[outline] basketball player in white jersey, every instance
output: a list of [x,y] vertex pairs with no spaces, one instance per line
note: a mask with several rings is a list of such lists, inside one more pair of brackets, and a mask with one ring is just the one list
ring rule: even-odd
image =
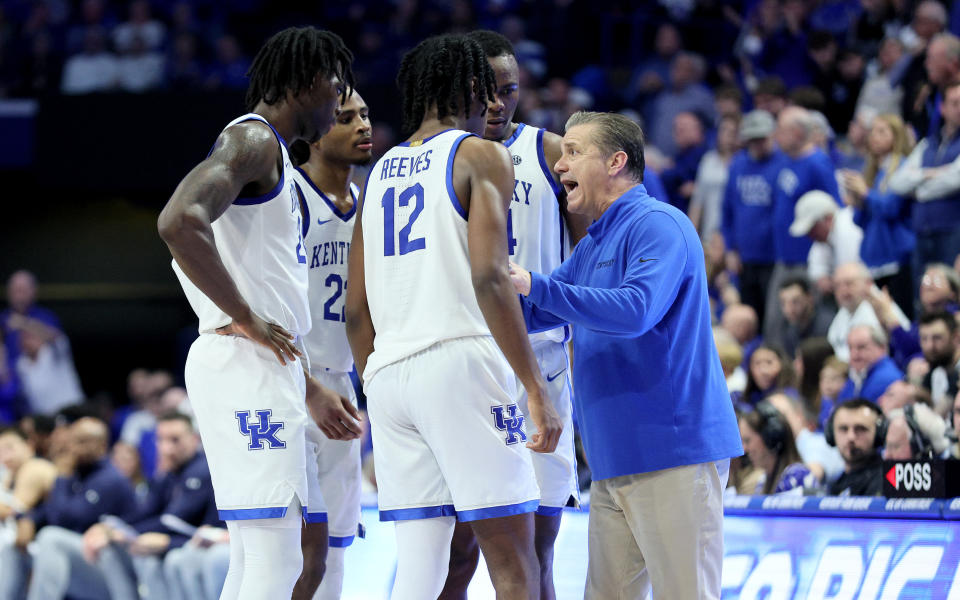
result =
[[200,335],[191,348],[184,373],[211,471],[219,514],[230,530],[231,562],[221,598],[289,598],[302,568],[300,545],[301,508],[306,507],[305,432],[308,408],[317,416],[336,414],[337,423],[324,425],[338,436],[354,436],[359,431],[343,397],[305,378],[294,339],[310,331],[311,319],[307,296],[307,263],[301,235],[301,213],[286,143],[301,139],[314,142],[333,125],[336,105],[352,82],[351,54],[337,35],[312,28],[291,28],[274,35],[257,54],[249,72],[248,113],[227,125],[208,156],[183,179],[159,217],[158,230],[173,254],[175,271],[200,322]]
[[[347,257],[353,233],[359,190],[353,181],[354,167],[366,165],[372,160],[371,128],[368,107],[355,89],[340,108],[334,126],[315,144],[300,142],[294,145],[294,156],[300,164],[293,175],[296,189],[304,205],[304,241],[309,273],[309,294],[313,327],[304,339],[311,375],[324,385],[350,400],[355,408],[357,401],[350,375],[353,359],[345,331],[344,304],[347,285]],[[359,439],[343,440],[332,439],[311,421],[307,423],[307,462],[309,502],[301,543],[304,556],[304,571],[297,585],[294,597],[303,589],[304,596],[322,600],[340,599],[344,570],[344,553],[357,534],[360,523],[361,451]]]
[[[525,331],[517,300],[506,284],[506,208],[512,196],[513,172],[508,149],[467,132],[483,132],[487,100],[492,99],[495,78],[478,43],[458,34],[426,39],[403,58],[397,80],[401,91],[404,129],[414,134],[388,152],[371,168],[351,248],[347,305],[347,335],[367,394],[377,476],[380,519],[395,521],[399,565],[392,595],[395,600],[437,598],[445,580],[455,519],[470,523],[485,557],[498,598],[539,598],[539,569],[534,548],[533,517],[540,497],[528,450],[552,452],[563,430],[558,415],[546,399],[545,385]],[[528,435],[516,399],[515,373],[527,390],[530,416],[539,433]]]
[[[519,101],[519,69],[512,45],[506,37],[492,31],[480,30],[466,35],[480,44],[496,77],[495,98],[488,103],[484,138],[501,143],[509,149],[514,165],[514,190],[507,217],[508,251],[512,261],[548,272],[559,266],[586,231],[588,223],[584,217],[566,212],[565,194],[557,176],[549,169],[561,156],[561,135],[512,121]],[[553,600],[555,596],[552,566],[554,545],[559,529],[563,506],[579,503],[574,441],[569,363],[566,347],[570,334],[568,326],[530,335],[530,340],[546,385],[547,396],[563,421],[563,433],[555,451],[550,453],[533,453],[531,457],[541,492],[541,501],[535,517],[535,545],[540,566],[541,600]],[[440,600],[465,600],[468,585],[476,569],[479,553],[471,530],[460,522],[456,527],[451,552],[450,571]],[[527,415],[527,401],[524,388],[518,384],[518,404]]]

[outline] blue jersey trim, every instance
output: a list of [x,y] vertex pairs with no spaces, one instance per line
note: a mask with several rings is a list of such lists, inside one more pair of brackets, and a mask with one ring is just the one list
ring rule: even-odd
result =
[[296,181],[294,181],[294,185],[298,194],[298,201],[303,213],[302,238],[306,239],[309,230],[311,218],[310,217],[309,206],[305,199],[302,189]]
[[306,523],[324,523],[328,522],[328,514],[325,512],[317,512],[313,513],[307,512],[307,508],[303,508],[303,518]]
[[380,521],[390,521],[432,518],[453,516],[457,516],[457,512],[453,505],[438,505],[434,506],[412,508],[388,510],[380,510],[379,515]]
[[[454,130],[451,128],[449,128],[432,135],[428,137],[423,139],[418,145],[419,146],[425,144],[436,137],[445,133]],[[398,144],[396,146],[408,147],[412,144],[409,140]]]
[[502,142],[508,148],[512,143],[516,141],[521,132],[526,126],[525,124],[519,123],[517,128],[511,136],[507,139]]
[[557,516],[561,515],[563,511],[563,507],[557,507],[539,506],[536,511],[537,515],[549,517]]
[[526,502],[464,511],[457,511],[457,517],[459,521],[465,522],[484,519],[518,515],[533,512],[537,510],[539,505],[539,500],[531,500]]
[[[244,196],[240,196],[232,203],[236,205],[247,206],[261,204],[266,202],[277,196],[284,187],[285,177],[284,169],[281,167],[280,177],[277,184],[270,191],[265,194],[251,197]],[[250,121],[257,121],[266,124],[271,130],[283,148],[286,149],[288,145],[285,140],[269,122],[261,116],[260,118],[252,117],[243,120],[233,124],[234,125]]]
[[465,133],[456,139],[451,147],[447,162],[446,177],[446,184],[449,197],[454,208],[463,219],[467,220],[468,216],[457,196],[455,191],[452,178],[455,154],[463,140],[474,135],[470,133]]
[[329,547],[339,548],[343,548],[348,547],[352,544],[356,536],[350,535],[352,536],[329,536],[328,543]]
[[364,182],[364,186],[356,203],[360,205],[359,212],[360,210],[360,216],[362,217],[363,204],[365,203],[365,197],[371,175],[373,174],[374,170],[372,167],[368,172]]
[[350,210],[343,214],[336,205],[321,191],[307,174],[299,167],[294,167],[303,177],[308,184],[323,200],[336,216],[345,222],[354,216],[356,209],[357,199],[351,184],[350,188],[350,192],[353,199],[354,203]]
[[282,507],[270,507],[246,509],[236,509],[218,510],[218,515],[220,519],[224,521],[231,520],[243,520],[273,518],[284,518],[288,507],[284,506]]
[[559,195],[561,193],[561,189],[553,176],[552,171],[547,167],[543,142],[543,138],[545,131],[544,129],[538,129],[536,143],[538,158],[541,168],[549,184],[553,190],[555,195]]

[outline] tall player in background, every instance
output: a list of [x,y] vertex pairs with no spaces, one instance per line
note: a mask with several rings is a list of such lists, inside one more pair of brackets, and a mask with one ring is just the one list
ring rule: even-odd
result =
[[[340,108],[334,126],[321,140],[313,144],[298,142],[293,145],[293,155],[299,164],[294,175],[295,187],[304,206],[303,234],[309,274],[309,295],[313,327],[304,339],[311,375],[325,386],[348,398],[355,408],[357,401],[350,375],[354,361],[345,333],[344,294],[347,287],[347,258],[353,233],[359,189],[352,182],[355,166],[367,165],[372,159],[371,127],[368,107],[355,89]],[[344,551],[354,541],[360,523],[361,451],[359,439],[338,440],[334,432],[323,432],[312,422],[307,423],[307,460],[309,503],[301,543],[304,556],[304,571],[295,589],[294,598],[340,599],[344,572]]]
[[[507,217],[508,252],[511,260],[529,269],[551,272],[569,255],[570,249],[586,233],[587,219],[581,215],[572,215],[566,211],[565,195],[557,177],[549,168],[561,157],[561,136],[512,121],[519,101],[519,68],[511,42],[499,33],[481,30],[466,35],[480,44],[496,77],[495,98],[488,103],[484,138],[501,143],[509,149],[514,167],[514,189]],[[569,365],[566,346],[570,333],[568,326],[530,335],[530,341],[546,384],[547,397],[563,421],[563,431],[556,450],[550,453],[533,453],[531,457],[541,493],[541,500],[535,516],[535,545],[540,567],[541,600],[552,600],[555,596],[552,567],[554,543],[558,533],[563,508],[573,497],[574,503],[579,501],[576,468]],[[479,553],[471,528],[460,522],[455,529],[448,578],[440,599],[445,600],[465,599],[468,585],[476,569]],[[526,392],[518,381],[518,403],[524,414],[528,414]],[[528,433],[535,432],[528,421]]]
[[[527,448],[553,452],[562,431],[560,419],[546,397],[545,386],[523,325],[519,304],[510,287],[507,271],[506,209],[512,197],[513,171],[508,149],[467,133],[484,131],[486,103],[493,98],[495,77],[478,43],[460,35],[430,37],[404,56],[397,79],[402,94],[403,129],[414,132],[407,141],[388,151],[371,170],[351,248],[347,302],[347,330],[356,365],[364,380],[373,437],[381,520],[395,520],[398,560],[394,600],[437,598],[445,580],[455,519],[470,522],[485,557],[498,598],[539,598],[539,570],[534,547],[533,518],[540,496]],[[530,415],[539,432],[528,437],[516,401],[514,371],[528,391]]]
[[158,230],[174,257],[174,269],[199,320],[200,336],[192,345],[184,374],[208,460],[219,513],[230,531],[230,565],[221,598],[289,598],[302,568],[300,545],[301,507],[306,505],[305,430],[308,417],[305,403],[359,431],[340,396],[305,378],[293,339],[310,331],[311,321],[307,295],[307,265],[301,234],[301,211],[295,191],[286,141],[317,141],[333,124],[336,106],[352,83],[351,54],[336,34],[309,28],[290,28],[273,36],[259,51],[249,71],[248,114],[235,119],[222,131],[209,155],[182,180],[159,217]]

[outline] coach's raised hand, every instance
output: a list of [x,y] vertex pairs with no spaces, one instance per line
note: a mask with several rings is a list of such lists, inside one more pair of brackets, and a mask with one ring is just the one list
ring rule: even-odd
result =
[[360,438],[363,433],[359,422],[361,418],[359,413],[350,400],[323,386],[313,376],[307,376],[306,383],[306,401],[307,407],[312,417],[320,429],[330,440],[348,440]]
[[281,364],[286,364],[286,360],[295,361],[297,357],[302,357],[302,353],[293,343],[295,337],[279,325],[265,321],[252,312],[248,312],[249,316],[242,319],[236,319],[228,325],[219,328],[215,331],[221,335],[238,335],[249,339],[267,348],[273,352]]
[[509,273],[510,279],[517,293],[521,294],[525,296],[530,294],[531,288],[531,273],[517,264],[511,261],[509,264]]

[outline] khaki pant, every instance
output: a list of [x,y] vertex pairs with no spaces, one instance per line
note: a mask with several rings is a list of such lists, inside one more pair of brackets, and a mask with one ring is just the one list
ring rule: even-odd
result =
[[646,598],[652,584],[654,600],[695,600],[720,598],[723,551],[722,523],[723,517],[722,494],[729,471],[729,458],[719,461],[671,468],[652,472],[622,476],[593,482],[591,488],[588,538],[589,542],[589,558],[585,600],[641,600]]

